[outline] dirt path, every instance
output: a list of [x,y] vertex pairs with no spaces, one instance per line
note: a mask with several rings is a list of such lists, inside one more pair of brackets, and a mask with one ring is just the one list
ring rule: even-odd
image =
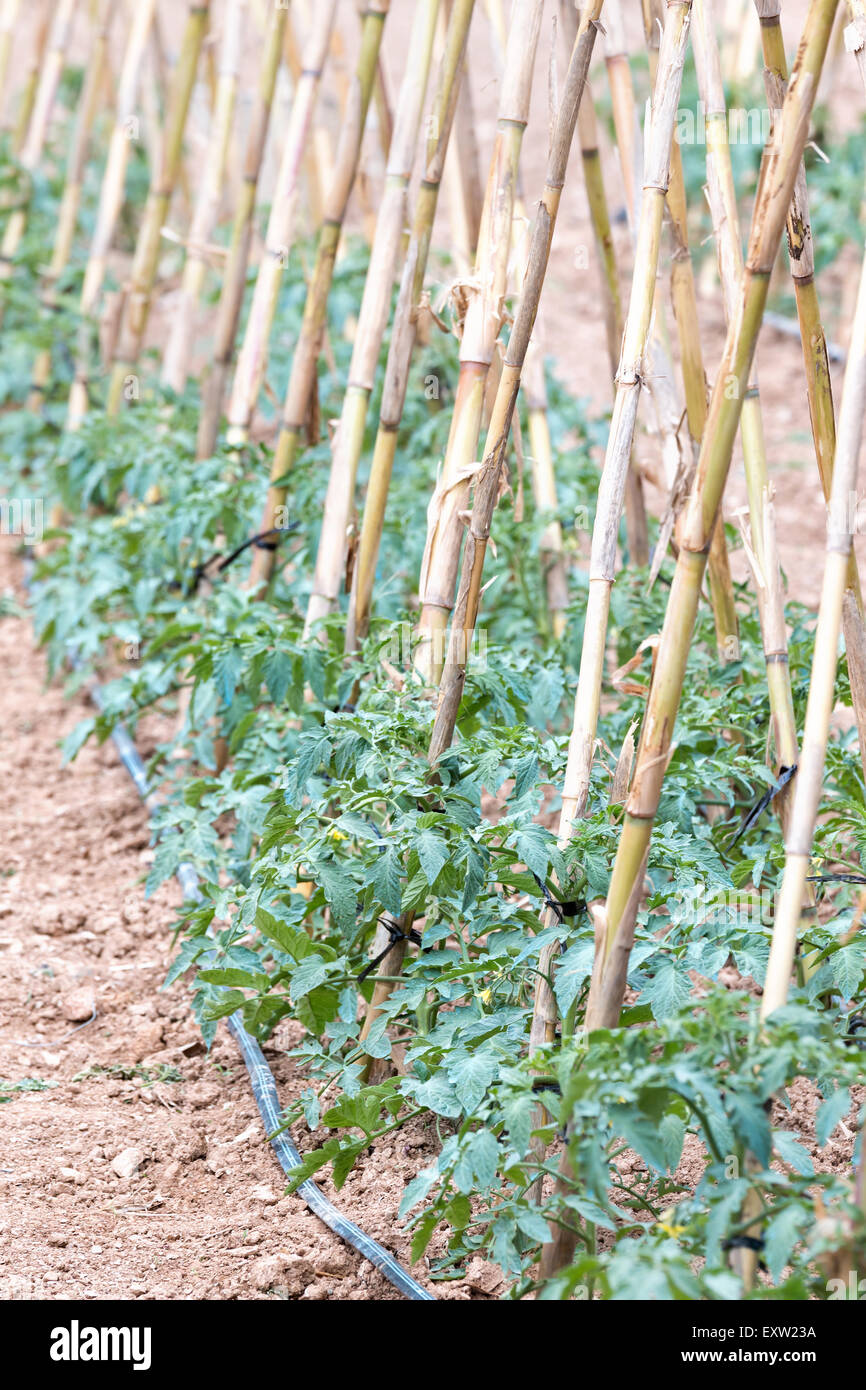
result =
[[[68,703],[57,686],[45,688],[45,663],[24,618],[0,621],[0,709],[6,754],[5,794],[0,805],[0,1002],[0,1211],[0,1298],[240,1298],[375,1299],[396,1296],[378,1271],[332,1236],[296,1197],[284,1197],[282,1175],[268,1147],[236,1046],[222,1030],[209,1056],[202,1049],[183,985],[160,991],[171,954],[170,928],[180,894],[172,884],[147,901],[141,881],[151,855],[146,814],[112,747],[87,747],[72,766],[62,769],[58,742],[88,711],[83,697]],[[419,1126],[381,1148],[351,1176],[336,1200],[369,1233],[405,1260],[408,1243],[393,1224],[404,1184],[432,1154],[435,1137]],[[266,1050],[284,1100],[299,1086],[291,1060],[274,1048]],[[20,584],[21,569],[6,541],[0,551],[0,591]],[[484,1296],[463,1283],[435,1287],[440,1298]],[[295,1141],[307,1149],[313,1138],[298,1133]]]

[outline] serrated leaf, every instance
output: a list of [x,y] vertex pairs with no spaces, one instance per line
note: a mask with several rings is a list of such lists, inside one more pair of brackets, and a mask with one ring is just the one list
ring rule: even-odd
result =
[[433,886],[439,874],[449,859],[448,843],[431,829],[424,829],[419,832],[415,838],[414,845],[420,864],[429,886]]
[[793,1205],[786,1208],[770,1219],[766,1227],[764,1237],[764,1257],[772,1278],[777,1282],[780,1278],[786,1265],[789,1261],[799,1234],[809,1215],[800,1207]]
[[837,1089],[834,1093],[820,1104],[816,1112],[815,1125],[816,1140],[819,1146],[823,1148],[827,1143],[841,1120],[846,1117],[851,1107],[850,1090],[846,1087]]
[[776,1129],[773,1133],[773,1143],[782,1160],[787,1163],[799,1173],[805,1176],[813,1176],[815,1171],[811,1157],[806,1148],[788,1131]]
[[364,882],[372,887],[378,901],[385,910],[396,915],[401,912],[401,887],[402,863],[398,852],[393,845],[389,845],[384,851],[378,855],[368,870]]
[[481,1052],[476,1052],[448,1060],[447,1071],[457,1096],[468,1115],[475,1110],[485,1096],[487,1089],[498,1073],[498,1064],[495,1059]]
[[686,972],[675,965],[670,959],[665,959],[661,964],[650,982],[642,992],[641,998],[642,1002],[649,1002],[656,1020],[661,1021],[674,1015],[687,1004],[691,996],[691,983]]

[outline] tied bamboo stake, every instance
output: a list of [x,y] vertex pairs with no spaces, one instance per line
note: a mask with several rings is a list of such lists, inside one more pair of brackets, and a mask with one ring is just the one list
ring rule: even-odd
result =
[[434,766],[452,740],[464,684],[467,663],[475,629],[481,592],[483,567],[494,509],[499,494],[506,448],[524,364],[544,282],[570,150],[604,0],[595,0],[582,14],[552,137],[544,188],[535,218],[520,302],[508,344],[489,425],[482,466],[476,476],[473,508],[464,550],[462,572],[452,623],[447,660],[440,685],[438,703],[428,754],[429,763]]
[[647,704],[633,782],[612,874],[606,909],[606,929],[593,974],[587,1029],[615,1025],[618,1020],[651,832],[667,763],[710,540],[717,517],[751,369],[769,283],[801,157],[808,135],[809,119],[835,13],[836,0],[812,0],[794,72],[772,141],[765,150],[752,224],[745,271],[714,390],[694,484],[680,523],[680,549],[657,656],[656,673]]
[[[836,441],[835,420],[829,360],[814,275],[814,248],[811,230],[805,168],[801,159],[786,227],[790,270],[793,281],[805,370],[811,427],[824,500],[830,502]],[[843,630],[849,658],[850,685],[864,778],[866,774],[866,626],[856,558],[852,550],[849,560],[849,578],[843,610]],[[772,117],[782,104],[787,86],[787,65],[780,19],[780,0],[755,0],[760,26],[767,103]]]
[[358,464],[361,455],[369,399],[373,388],[381,345],[387,325],[393,284],[406,217],[408,189],[417,144],[440,0],[420,0],[416,8],[387,167],[386,184],[376,224],[371,256],[363,293],[346,390],[334,439],[330,472],[312,587],[304,631],[308,636],[317,622],[335,609],[346,568],[348,537]]
[[[64,189],[60,205],[51,259],[44,276],[43,303],[50,309],[56,305],[55,287],[69,260],[76,230],[82,187],[92,128],[101,100],[107,65],[110,23],[112,15],[112,0],[101,0],[92,35],[92,44],[78,106],[66,164]],[[27,410],[34,411],[40,409],[51,371],[51,349],[43,348],[37,354],[33,368],[31,389],[27,404]]]
[[[370,104],[383,28],[388,12],[389,0],[375,0],[364,12],[358,64],[346,101],[345,116],[325,205],[325,214],[318,240],[315,264],[306,299],[300,335],[294,352],[280,430],[271,469],[261,532],[273,530],[285,503],[285,487],[281,480],[291,469],[306,431],[316,421],[317,363],[326,325],[327,304],[348,201],[356,179],[364,130]],[[274,551],[256,548],[249,582],[254,588],[267,583],[272,572]]]
[[157,273],[163,228],[182,163],[183,136],[200,53],[207,26],[210,0],[191,0],[179,60],[173,76],[170,109],[165,132],[161,160],[152,177],[143,221],[139,233],[118,338],[106,409],[109,417],[117,414],[124,399],[128,397],[127,376],[137,364],[143,344]]
[[267,228],[264,248],[243,339],[234,374],[228,410],[228,442],[234,446],[243,444],[246,440],[266,369],[269,339],[276,311],[283,273],[295,235],[297,216],[302,186],[302,174],[321,77],[330,44],[336,6],[335,0],[325,0],[317,12],[315,25],[305,48],[302,71],[295,89],[289,126],[283,150]]
[[454,0],[438,75],[437,90],[431,111],[425,163],[416,200],[411,237],[403,268],[384,379],[381,409],[361,525],[348,612],[345,643],[347,653],[359,648],[369,628],[373,586],[399,430],[407,392],[411,359],[417,335],[419,308],[423,292],[429,248],[446,155],[457,106],[469,29],[476,0]]
[[205,248],[218,217],[227,165],[238,86],[242,29],[247,11],[247,0],[227,0],[224,16],[217,85],[206,157],[191,225],[179,296],[163,358],[161,382],[179,395],[185,388],[194,341],[198,305],[204,286],[208,265]]
[[216,446],[224,388],[230,365],[241,312],[254,225],[256,197],[270,122],[286,27],[288,10],[274,5],[270,12],[262,62],[245,152],[242,183],[236,209],[228,258],[224,273],[215,329],[214,359],[205,385],[197,439],[196,453],[199,460],[210,457]]
[[[59,0],[54,13],[45,53],[42,58],[32,111],[27,128],[27,133],[18,160],[28,176],[32,176],[40,163],[60,80],[66,60],[66,51],[74,18],[75,0]],[[25,232],[28,218],[28,207],[25,205],[14,210],[7,224],[0,247],[0,284],[11,276],[13,261]],[[2,321],[2,305],[0,305],[0,321]]]
[[506,287],[520,149],[528,117],[532,75],[543,6],[540,0],[514,0],[501,91],[496,138],[489,173],[473,279],[461,289],[468,298],[460,350],[460,370],[444,466],[428,511],[428,531],[419,589],[422,604],[419,622],[421,641],[416,651],[416,668],[427,682],[437,682],[441,673],[444,636],[453,603],[463,536],[462,514],[466,507],[481,426],[486,381],[501,324]]
[[88,404],[89,320],[94,313],[104,281],[109,250],[123,201],[125,178],[131,142],[137,133],[136,100],[141,68],[153,19],[156,0],[136,0],[118,82],[114,122],[101,186],[94,230],[85,271],[79,307],[82,323],[74,380],[70,392],[66,426],[73,430],[79,427],[87,412]]

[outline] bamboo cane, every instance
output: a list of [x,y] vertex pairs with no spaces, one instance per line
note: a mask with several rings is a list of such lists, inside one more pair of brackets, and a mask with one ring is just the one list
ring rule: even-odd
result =
[[[811,230],[805,168],[801,160],[786,226],[789,259],[802,345],[811,426],[819,474],[825,498],[829,503],[836,443],[835,421],[829,360],[814,274],[814,248]],[[856,558],[852,550],[849,559],[849,597],[843,608],[843,625],[846,647],[851,653],[850,684],[863,772],[866,779],[866,677],[861,656],[866,649],[866,626]],[[780,18],[781,0],[755,0],[760,26],[767,103],[772,114],[780,107],[786,90],[787,65]]]
[[[450,154],[445,163],[445,177],[448,190],[448,203],[456,233],[455,237],[458,266],[462,273],[468,273],[476,254],[483,202],[477,138],[471,86],[466,73],[459,85]],[[443,28],[450,15],[453,0],[448,1],[442,15]]]
[[197,439],[197,458],[207,458],[212,454],[217,440],[224,387],[229,370],[242,306],[254,226],[256,197],[270,122],[288,12],[286,8],[274,6],[270,11],[267,33],[245,154],[242,183],[236,210],[228,259],[224,273],[215,329],[214,359],[205,385]]
[[[327,303],[347,205],[356,177],[365,124],[370,103],[383,27],[387,16],[389,0],[373,0],[364,13],[358,63],[345,108],[345,117],[325,205],[325,217],[319,234],[315,264],[306,300],[300,335],[295,348],[279,434],[272,464],[261,532],[273,529],[284,504],[285,489],[280,481],[291,468],[310,419],[315,392],[318,357],[326,325]],[[256,587],[267,582],[273,567],[273,551],[257,549],[249,582]]]
[[669,163],[689,25],[690,0],[668,6],[646,146],[646,163],[640,211],[634,276],[617,381],[617,388],[593,532],[589,592],[573,725],[563,794],[562,831],[585,814],[601,695],[610,593],[615,578],[616,540],[650,333],[663,213],[669,174]]
[[[20,0],[4,0],[3,8],[0,14],[0,117],[5,112],[6,80],[14,34],[20,8]],[[5,128],[5,121],[0,121],[0,127]]]
[[380,414],[353,575],[346,630],[346,651],[353,652],[360,644],[368,631],[373,586],[397,442],[397,435],[405,402],[412,353],[416,338],[418,308],[423,291],[430,242],[445,160],[454,121],[469,30],[476,0],[455,0],[449,22],[429,124],[426,158],[415,206],[412,231],[402,274],[385,373]]
[[[42,58],[32,111],[18,161],[28,175],[32,175],[40,162],[60,80],[66,60],[66,52],[74,18],[75,0],[59,0],[53,15],[45,53]],[[13,211],[6,226],[0,247],[0,284],[11,276],[13,261],[27,226],[28,208],[26,204]]]
[[200,53],[207,26],[210,0],[191,0],[179,60],[172,79],[172,93],[161,163],[152,176],[144,217],[139,233],[117,343],[106,408],[109,416],[117,414],[127,393],[127,376],[137,364],[145,334],[158,267],[163,227],[181,167],[184,131]]
[[527,413],[531,458],[533,495],[538,512],[552,516],[545,526],[540,539],[539,546],[552,632],[557,641],[564,636],[567,622],[568,586],[562,527],[556,514],[558,503],[552,446],[547,411],[547,398],[543,357],[534,334],[526,355],[521,382]]
[[543,6],[536,0],[517,0],[512,11],[501,92],[496,139],[490,167],[473,279],[465,288],[468,298],[460,350],[460,370],[443,471],[428,512],[428,533],[419,586],[421,609],[418,627],[422,638],[416,651],[416,668],[427,681],[437,681],[442,670],[442,640],[453,604],[462,543],[463,524],[460,517],[468,501],[469,479],[479,440],[485,384],[502,320],[502,305],[505,297],[519,154],[528,115],[533,66]]
[[[752,371],[742,409],[740,425],[749,503],[750,535],[767,677],[777,771],[797,764],[799,754],[790,678],[782,585],[772,512],[757,373]],[[714,31],[712,0],[694,0],[692,39],[700,96],[704,104],[706,129],[707,194],[716,242],[718,263],[727,323],[734,315],[744,267],[739,220],[728,139],[726,107],[718,48]],[[789,783],[778,796],[777,803],[784,827],[789,800]]]
[[[92,44],[78,106],[66,164],[64,189],[59,210],[51,260],[43,278],[42,300],[49,309],[55,306],[55,285],[69,262],[77,223],[85,167],[92,128],[102,97],[103,82],[106,75],[112,5],[110,0],[103,0],[96,15],[92,35]],[[31,389],[27,404],[27,410],[35,411],[40,408],[51,370],[51,348],[43,348],[38,353],[33,366]]]
[[602,8],[602,0],[594,0],[582,14],[551,143],[544,189],[536,214],[520,302],[509,341],[487,435],[483,463],[476,478],[474,502],[464,550],[462,572],[452,622],[447,660],[440,684],[436,715],[427,756],[433,767],[452,740],[463,689],[467,663],[475,629],[482,584],[483,565],[502,474],[505,452],[523,367],[539,305],[570,150]]
[[836,0],[811,0],[795,70],[772,141],[765,151],[742,286],[727,335],[725,349],[715,386],[692,492],[680,522],[680,549],[657,657],[656,674],[647,704],[635,772],[607,898],[605,938],[596,962],[587,1021],[588,1029],[617,1023],[640,895],[641,871],[648,852],[651,832],[670,748],[711,534],[716,520],[750,373],[769,281],[808,132],[808,122],[836,8]]
[[243,339],[235,369],[228,410],[228,442],[239,446],[246,440],[267,365],[268,346],[284,270],[295,234],[297,214],[302,188],[301,177],[321,76],[329,48],[336,7],[335,0],[325,0],[317,12],[314,28],[305,47],[302,72],[295,90],[289,128],[284,146],[266,234],[266,239]]
[[343,404],[333,443],[332,459],[312,588],[304,629],[308,635],[316,622],[335,609],[346,568],[348,532],[353,505],[358,462],[361,454],[369,399],[373,388],[381,345],[388,322],[392,288],[406,216],[408,189],[417,143],[435,34],[439,0],[419,0],[415,13],[389,155],[385,189],[379,211]]
[[185,388],[194,341],[198,305],[204,286],[208,265],[205,248],[217,219],[223,192],[238,85],[242,29],[246,15],[247,0],[227,0],[223,21],[217,88],[207,152],[189,234],[189,240],[179,296],[163,358],[162,383],[178,394]]
[[13,127],[12,144],[13,152],[19,157],[26,138],[38,87],[42,65],[51,29],[51,9],[46,0],[42,0],[29,66],[20,95]]
[[[695,460],[699,450],[707,415],[707,386],[702,352],[696,290],[688,234],[686,195],[680,146],[675,139],[672,143],[667,204],[673,243],[670,283],[671,300],[678,338],[686,406],[686,420]],[[711,601],[714,617],[718,653],[722,661],[730,660],[738,650],[738,628],[732,580],[723,524],[721,518],[713,533],[708,565]],[[655,21],[659,7],[650,0],[644,0],[644,20],[652,72],[655,66],[658,30]]]
[[[864,253],[844,380],[828,509],[825,568],[816,630],[802,747],[785,845],[786,855],[760,1012],[763,1019],[785,1004],[795,955],[823,781],[830,720],[833,711],[839,635],[844,619],[846,598],[851,599],[851,558],[853,550],[853,520],[851,499],[856,496],[859,458],[866,407],[866,257]],[[853,22],[845,31],[846,46],[855,53],[866,88],[866,9],[860,0],[851,4]]]
[[[104,281],[109,250],[124,196],[124,187],[131,140],[135,131],[135,107],[141,68],[154,15],[156,0],[138,0],[133,11],[118,82],[114,120],[101,187],[94,229],[85,270],[79,308],[83,320],[90,319],[94,313]],[[89,341],[89,325],[85,322],[82,327],[74,379],[70,392],[66,427],[73,430],[81,424],[88,409]]]

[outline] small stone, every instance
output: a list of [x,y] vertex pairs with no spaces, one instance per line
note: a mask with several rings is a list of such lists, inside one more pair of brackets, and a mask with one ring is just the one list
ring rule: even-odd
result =
[[217,1084],[207,1081],[200,1081],[187,1086],[184,1099],[195,1109],[205,1108],[215,1103],[220,1098],[221,1089]]
[[68,1245],[68,1236],[60,1232],[56,1232],[48,1235],[47,1239],[47,1243],[50,1247],[63,1248]]
[[477,1257],[471,1260],[466,1273],[465,1281],[469,1286],[477,1291],[490,1295],[502,1286],[504,1281],[501,1269],[491,1262]]
[[203,1132],[192,1130],[188,1130],[178,1135],[172,1154],[173,1159],[181,1163],[188,1163],[205,1157],[207,1152],[207,1141]]
[[277,1255],[267,1255],[254,1260],[250,1267],[250,1276],[254,1287],[263,1291],[272,1287],[279,1281],[283,1271],[283,1258]]
[[134,1147],[130,1147],[118,1153],[111,1163],[112,1170],[122,1179],[130,1178],[136,1174],[144,1159],[144,1155],[140,1149]]
[[83,1184],[85,1180],[82,1174],[74,1168],[68,1167],[64,1167],[59,1170],[59,1174],[60,1178],[68,1182],[73,1182],[77,1184]]
[[93,1015],[95,1008],[95,997],[92,987],[86,986],[71,991],[62,997],[60,1003],[60,1011],[64,1019],[73,1023],[88,1021]]
[[264,1184],[260,1184],[251,1189],[250,1195],[253,1200],[261,1203],[266,1206],[275,1205],[279,1199],[278,1195],[268,1186]]

